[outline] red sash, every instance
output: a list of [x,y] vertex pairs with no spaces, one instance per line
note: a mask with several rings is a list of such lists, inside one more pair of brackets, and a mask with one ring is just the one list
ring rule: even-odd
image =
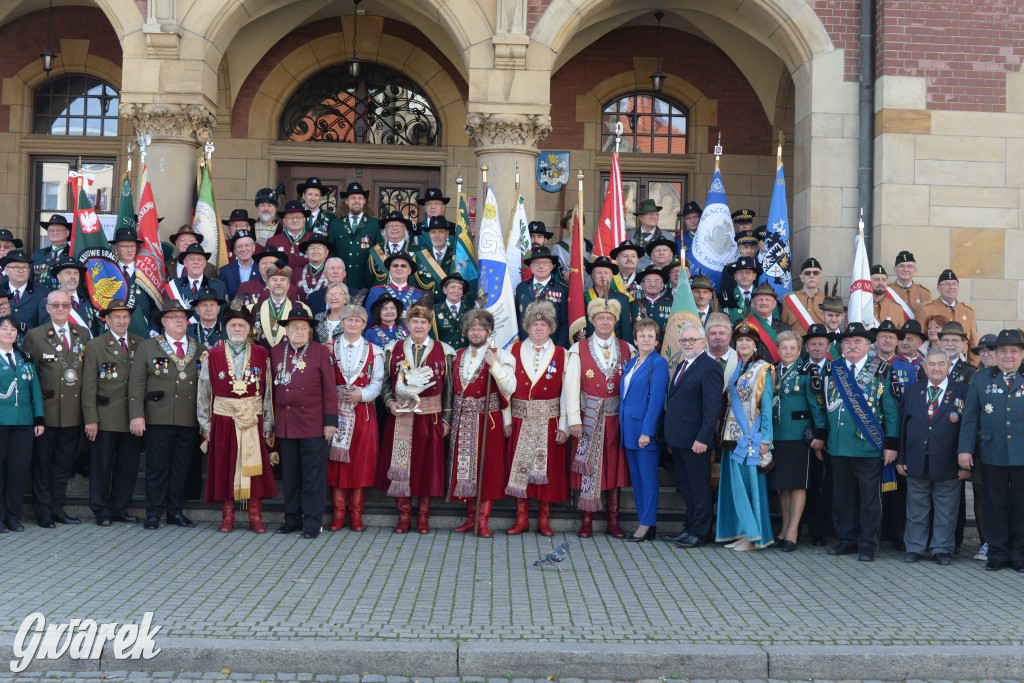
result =
[[757,331],[762,342],[766,347],[774,362],[778,363],[781,359],[775,340],[775,330],[761,321],[756,314],[752,314],[745,321]]

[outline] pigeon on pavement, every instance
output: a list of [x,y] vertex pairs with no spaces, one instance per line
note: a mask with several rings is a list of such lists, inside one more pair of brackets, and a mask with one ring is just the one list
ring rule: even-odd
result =
[[561,571],[562,570],[556,566],[565,560],[568,556],[571,544],[576,540],[571,538],[542,557],[532,565],[536,567],[555,566]]

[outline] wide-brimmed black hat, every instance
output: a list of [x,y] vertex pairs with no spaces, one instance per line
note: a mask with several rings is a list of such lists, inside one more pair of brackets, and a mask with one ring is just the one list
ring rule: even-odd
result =
[[245,307],[243,306],[237,309],[229,307],[223,314],[222,319],[223,326],[226,326],[228,322],[235,319],[239,319],[245,321],[250,327],[253,327],[253,322],[252,313]]
[[548,259],[552,263],[553,267],[558,267],[559,263],[558,257],[551,252],[546,246],[536,246],[531,249],[530,255],[527,258],[523,259],[523,263],[528,266],[536,259]]
[[804,344],[812,338],[824,338],[831,341],[832,336],[824,325],[819,323],[814,323],[808,328],[807,333],[803,335]]
[[615,259],[618,255],[624,251],[629,250],[633,251],[637,254],[638,258],[644,256],[645,254],[644,248],[627,239],[622,242],[610,252],[611,258]]
[[413,230],[413,223],[403,214],[399,211],[395,210],[389,213],[386,217],[382,218],[379,222],[382,229],[390,222],[400,222],[405,226],[407,230]]
[[697,214],[702,214],[702,210],[698,203],[694,201],[690,201],[685,203],[682,211],[680,215],[684,217],[690,214],[696,213]]
[[555,234],[551,232],[548,232],[545,224],[541,221],[531,221],[528,225],[528,234],[543,234],[547,239],[551,239]]
[[945,335],[955,335],[960,337],[966,341],[968,337],[961,323],[955,321],[951,321],[944,324],[939,333],[938,336],[940,340]]
[[874,331],[877,339],[877,334],[881,332],[890,332],[896,335],[899,340],[903,340],[905,337],[905,331],[899,328],[890,320],[886,320],[881,322],[877,328]]
[[185,313],[188,318],[192,315],[192,310],[185,308],[181,301],[176,299],[172,299],[164,302],[162,305],[161,310],[154,314],[153,319],[153,323],[156,325],[162,325],[162,320],[165,315],[170,313],[177,312]]
[[446,206],[450,201],[450,197],[444,197],[442,192],[439,188],[431,187],[426,189],[425,194],[417,199],[417,204],[422,206],[428,201],[436,200],[443,202]]
[[866,328],[862,322],[849,322],[845,328],[834,335],[834,340],[838,343],[845,339],[856,337],[861,337],[866,339],[870,342],[874,342],[875,336],[874,331]]
[[327,249],[329,254],[333,252],[333,243],[324,235],[315,232],[310,238],[305,241],[300,243],[299,250],[304,254],[306,254],[308,249],[311,245],[318,244],[325,246]]
[[402,251],[389,255],[385,261],[385,266],[389,271],[393,262],[397,259],[403,260],[407,262],[412,270],[416,270],[416,266],[414,258],[410,253],[403,251]]
[[664,281],[666,279],[661,269],[652,264],[637,274],[636,281],[642,283],[645,277],[651,274],[654,274],[660,277]]
[[186,256],[194,254],[203,256],[207,261],[211,258],[212,254],[206,251],[198,244],[190,244],[184,251],[180,252],[176,258],[176,260],[179,264],[183,264]]
[[297,185],[297,194],[301,196],[307,189],[318,189],[322,193],[326,191],[326,189],[318,177],[308,177],[305,182]]
[[61,258],[56,262],[50,266],[49,271],[51,277],[56,278],[61,271],[72,268],[77,269],[83,278],[88,270],[88,268],[73,259],[66,256]]
[[13,243],[15,249],[21,249],[23,246],[23,242],[21,239],[15,238],[11,230],[4,228],[6,229],[0,229],[0,241],[5,241]]
[[196,294],[191,300],[190,304],[194,310],[196,304],[202,301],[214,301],[223,305],[226,303],[221,295],[211,287],[200,287]]
[[664,208],[656,204],[655,200],[651,198],[643,199],[633,213],[636,217],[646,213],[659,212]]
[[994,350],[996,347],[997,335],[993,334],[986,334],[981,337],[978,345],[970,349],[971,353],[976,355],[985,350]]
[[995,343],[996,348],[1003,346],[1016,346],[1024,348],[1024,338],[1022,335],[1020,330],[1011,328],[1002,330],[997,335]]
[[673,259],[669,264],[662,269],[662,274],[663,278],[666,283],[670,283],[671,279],[671,274],[673,270],[682,266],[681,262],[677,259]]
[[383,295],[372,304],[370,314],[375,318],[379,316],[379,311],[385,304],[390,303],[395,304],[399,318],[400,319],[405,307],[404,303],[399,299],[390,295]]
[[0,259],[0,267],[5,267],[11,263],[21,263],[32,264],[32,259],[21,248],[10,251],[3,259]]
[[255,233],[247,229],[238,229],[229,241],[229,246],[232,251],[234,250],[236,242],[241,239],[248,238],[256,242],[256,238]]
[[901,330],[905,338],[906,334],[913,334],[919,337],[923,341],[926,337],[920,322],[916,320],[909,320],[902,325]]
[[136,230],[128,227],[121,227],[116,229],[113,238],[110,242],[112,244],[116,244],[120,242],[134,242],[139,246],[145,245],[145,241],[139,238]]
[[296,306],[291,309],[287,318],[281,321],[282,325],[286,326],[294,322],[306,322],[311,328],[315,326],[315,320],[303,308]]
[[429,232],[430,230],[439,229],[447,230],[449,234],[454,234],[455,224],[450,222],[443,216],[430,216],[424,222],[423,229]]
[[116,298],[111,300],[108,306],[99,312],[100,318],[105,317],[111,313],[118,311],[125,311],[130,313],[134,312],[135,307],[129,306],[125,300],[120,298]]
[[342,198],[346,198],[350,195],[359,194],[368,199],[369,197],[367,192],[359,182],[350,182],[344,192],[340,194]]
[[619,274],[619,267],[607,256],[598,256],[593,261],[585,262],[585,267],[588,273],[592,273],[595,268],[601,267],[611,269],[613,276]]
[[304,204],[296,199],[287,201],[283,210],[278,212],[278,215],[282,217],[290,213],[302,213],[305,217],[309,217],[312,212],[305,208]]
[[231,222],[238,221],[244,221],[248,222],[250,226],[255,226],[257,220],[254,218],[250,218],[246,209],[234,209],[231,213],[228,219],[221,221],[222,225],[228,226]]
[[259,252],[254,255],[254,259],[258,264],[264,259],[270,257],[275,257],[278,261],[279,267],[285,267],[288,263],[288,254],[281,248],[267,245]]
[[39,225],[45,230],[51,225],[59,225],[69,230],[71,229],[72,225],[64,215],[60,214],[52,214],[49,220],[40,222]]
[[761,272],[761,268],[755,257],[748,256],[746,257],[741,257],[733,264],[727,267],[734,273],[739,270],[751,270],[758,274]]
[[459,273],[455,272],[445,277],[441,282],[440,288],[442,293],[449,282],[457,282],[462,284],[465,293],[468,283],[466,279]]
[[664,237],[660,237],[650,241],[646,244],[645,250],[647,255],[651,255],[655,247],[660,246],[665,246],[669,248],[675,256],[678,252],[678,246],[675,241]]

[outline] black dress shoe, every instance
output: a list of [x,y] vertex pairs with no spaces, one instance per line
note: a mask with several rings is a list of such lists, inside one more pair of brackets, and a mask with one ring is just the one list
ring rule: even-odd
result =
[[126,513],[122,513],[120,514],[116,514],[111,517],[111,520],[122,523],[131,524],[137,523],[140,519],[136,516],[130,515]]
[[665,535],[662,537],[665,541],[670,543],[674,542],[678,542],[691,535],[688,531],[685,530],[680,533],[674,536],[670,535]]
[[168,518],[169,523],[185,528],[191,528],[195,527],[195,523],[189,519],[183,514],[180,513]]
[[25,528],[20,522],[12,522],[8,521],[7,526],[12,532],[23,532]]
[[0,534],[8,533],[11,531],[5,523],[0,523]]
[[933,556],[934,561],[941,566],[947,566],[951,564],[951,555],[948,553],[938,553]]
[[71,517],[65,513],[61,512],[53,517],[54,521],[62,524],[71,525],[78,524],[82,521],[78,518]]
[[904,558],[904,563],[918,563],[923,558],[922,554],[915,552],[908,552]]
[[320,534],[319,530],[307,530],[302,533],[302,538],[308,540],[317,538]]
[[827,545],[827,540],[822,537],[813,537],[811,543],[812,546],[817,547],[823,547]]
[[288,534],[296,532],[302,530],[302,526],[296,526],[285,524],[277,529],[274,534]]
[[42,528],[52,529],[56,527],[54,521],[48,518],[44,518],[37,520],[38,525]]
[[1024,572],[1024,561],[1014,561],[1012,564],[1012,568],[1017,572]]
[[159,528],[159,518],[149,517],[143,525],[143,528],[147,530],[155,530]]
[[797,543],[793,541],[783,540],[780,546],[781,551],[789,553],[795,551],[797,547]]
[[706,541],[693,534],[689,534],[681,540],[670,542],[675,547],[685,549],[697,548],[698,547],[703,547],[707,545]]
[[999,559],[994,559],[990,558],[986,563],[985,568],[988,571],[997,571],[1003,568],[1005,563]]
[[650,526],[645,534],[638,537],[634,535],[627,536],[625,541],[637,543],[655,540],[657,536],[656,526]]
[[875,559],[875,553],[871,551],[861,551],[858,556],[858,560],[862,562],[873,562]]
[[828,550],[828,555],[834,556],[838,556],[852,554],[858,551],[856,544],[839,542]]
[[95,522],[97,526],[106,527],[111,526],[111,520],[107,518],[97,518]]

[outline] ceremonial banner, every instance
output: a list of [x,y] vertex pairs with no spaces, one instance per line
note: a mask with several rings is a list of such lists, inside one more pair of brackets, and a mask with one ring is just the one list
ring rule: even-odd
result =
[[86,267],[85,282],[92,303],[99,310],[107,309],[114,298],[126,299],[128,287],[123,274],[116,264],[116,256],[101,227],[99,219],[86,193],[84,179],[77,177],[68,179],[78,187],[71,237],[70,251],[75,261]]
[[492,188],[488,185],[485,192],[485,202],[478,230],[478,243],[479,293],[486,296],[485,308],[494,315],[495,323],[493,334],[497,347],[508,349],[519,338],[513,287],[509,276],[505,253],[505,245],[498,215],[497,204]]
[[770,283],[780,300],[792,290],[790,234],[785,184],[782,165],[780,159],[769,210],[765,251],[763,255],[763,272],[760,281]]
[[570,340],[572,340],[577,332],[586,328],[587,323],[585,298],[583,246],[584,242],[582,223],[578,210],[574,210],[572,220],[572,240],[568,281],[568,309],[569,331]]
[[143,164],[142,173],[143,186],[141,191],[138,218],[138,238],[144,242],[138,250],[135,261],[136,273],[136,281],[145,292],[159,305],[163,302],[162,287],[167,278],[166,269],[160,237],[158,217],[147,167]]
[[505,252],[510,280],[515,286],[523,280],[523,259],[528,257],[531,248],[528,230],[528,222],[525,207],[525,201],[522,195],[518,195],[507,240]]
[[662,349],[662,355],[669,361],[671,366],[673,358],[680,349],[679,338],[682,326],[687,323],[700,324],[697,306],[693,297],[688,275],[685,268],[680,272],[677,290],[674,294],[671,312],[665,324]]
[[473,237],[469,227],[469,219],[465,197],[460,190],[457,195],[456,247],[455,255],[456,269],[469,283],[478,278],[477,258],[473,242]]
[[206,161],[201,160],[198,187],[198,197],[195,207],[192,229],[204,236],[202,247],[211,254],[210,260],[218,269],[228,264],[229,260],[224,234],[220,228],[216,210],[209,165]]
[[605,198],[603,203],[592,253],[594,257],[601,256],[610,256],[610,252],[626,239],[625,209],[623,196],[620,166],[617,152],[613,152],[609,181]]
[[721,273],[724,267],[737,259],[737,250],[733,224],[720,171],[716,170],[709,191],[705,207],[702,213],[689,258],[694,265],[694,274],[702,273],[710,278],[716,290],[720,287]]
[[874,304],[871,283],[870,268],[863,237],[863,233],[859,232],[855,239],[855,257],[852,274],[848,310],[848,322],[862,322],[866,328],[872,329],[876,327],[878,323],[874,316]]

